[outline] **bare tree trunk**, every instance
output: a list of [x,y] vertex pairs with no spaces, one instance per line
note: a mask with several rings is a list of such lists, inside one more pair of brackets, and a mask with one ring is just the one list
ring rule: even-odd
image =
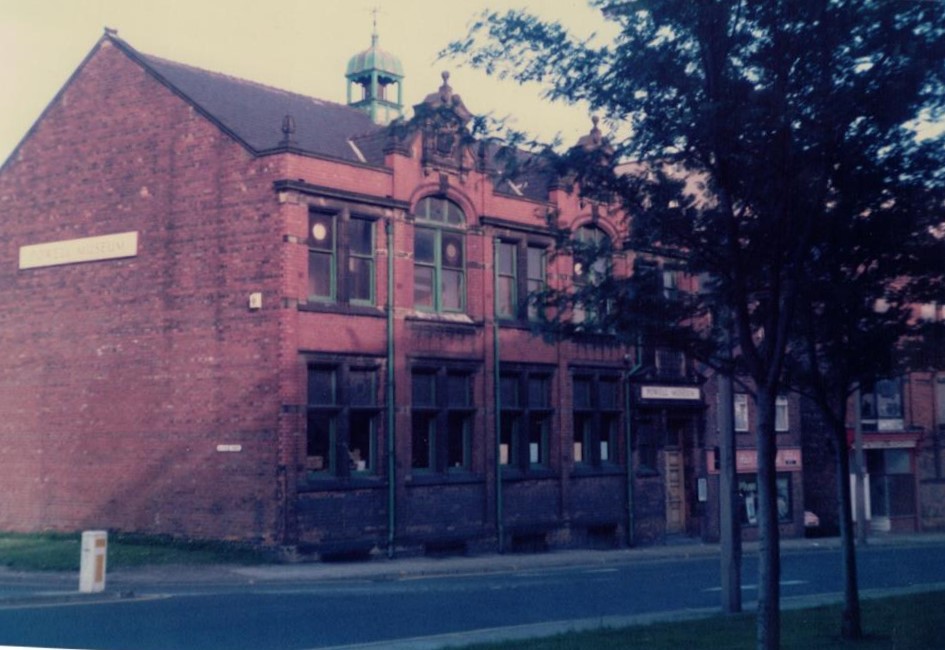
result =
[[850,478],[850,466],[844,418],[840,417],[839,424],[834,427],[837,458],[836,465],[837,469],[839,521],[842,561],[842,572],[844,584],[844,601],[841,624],[841,634],[844,639],[857,640],[863,637],[858,587],[855,535],[852,517],[852,508]]
[[758,387],[757,402],[758,497],[757,512],[759,531],[759,584],[757,617],[756,622],[757,646],[758,650],[778,650],[780,641],[780,565],[777,493],[776,456],[777,447],[774,421],[776,396],[769,387]]
[[737,478],[735,454],[735,436],[733,422],[733,406],[732,377],[719,374],[718,379],[719,398],[718,403],[718,414],[720,469],[719,479],[720,535],[721,605],[724,614],[740,613],[742,609],[741,581],[742,545],[737,493]]

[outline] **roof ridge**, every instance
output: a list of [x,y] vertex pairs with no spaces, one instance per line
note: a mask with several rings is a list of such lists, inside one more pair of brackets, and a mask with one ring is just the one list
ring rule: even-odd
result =
[[156,55],[138,51],[137,54],[148,64],[156,63],[186,69],[200,74],[209,75],[235,82],[254,86],[260,89],[325,104],[329,104],[357,112],[357,109],[343,103],[277,87],[269,84],[223,72],[217,71],[170,59]]

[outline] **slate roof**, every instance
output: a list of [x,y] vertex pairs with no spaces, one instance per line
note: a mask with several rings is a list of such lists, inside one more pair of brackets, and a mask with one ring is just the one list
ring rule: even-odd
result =
[[258,154],[282,147],[284,136],[282,127],[285,115],[291,115],[295,123],[295,131],[291,135],[293,147],[299,150],[352,162],[363,162],[349,142],[352,137],[367,134],[382,129],[360,110],[340,104],[298,94],[218,73],[208,71],[138,52],[126,43],[113,37],[114,41],[127,53],[201,110],[224,130]]
[[[108,38],[130,57],[138,62],[201,111],[222,129],[257,154],[284,149],[283,119],[290,114],[295,122],[295,131],[290,136],[293,150],[356,163],[384,166],[384,147],[387,141],[387,128],[375,124],[367,114],[353,107],[275,88],[255,82],[201,69],[139,52],[112,33]],[[529,164],[519,165],[513,182],[495,171],[496,190],[501,193],[541,201],[546,201],[552,178],[547,167],[537,162],[532,154],[520,152],[519,161],[528,160]],[[487,147],[487,166],[493,169],[508,169],[508,162],[497,155],[499,147],[492,145]]]

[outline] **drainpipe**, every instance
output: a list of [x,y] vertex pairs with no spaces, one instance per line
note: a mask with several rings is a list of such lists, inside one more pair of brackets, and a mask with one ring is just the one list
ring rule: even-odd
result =
[[624,430],[625,436],[626,464],[627,523],[627,547],[632,547],[635,541],[634,534],[635,521],[634,510],[634,482],[632,456],[632,438],[631,397],[631,387],[628,381],[639,372],[643,366],[641,359],[640,345],[638,341],[635,347],[635,365],[625,373],[625,414],[624,418],[625,424]]
[[387,371],[386,400],[386,414],[388,477],[388,557],[392,559],[394,555],[394,545],[396,516],[396,491],[395,472],[396,468],[395,449],[395,409],[394,334],[394,268],[393,223],[389,219],[385,224],[387,239],[388,262],[387,277],[388,282],[387,291]]
[[498,544],[498,553],[504,553],[504,515],[503,492],[501,458],[501,394],[500,349],[498,314],[498,303],[499,299],[498,282],[499,246],[500,241],[497,236],[493,241],[493,329],[494,357],[493,361],[494,401],[495,486],[496,494],[496,513]]

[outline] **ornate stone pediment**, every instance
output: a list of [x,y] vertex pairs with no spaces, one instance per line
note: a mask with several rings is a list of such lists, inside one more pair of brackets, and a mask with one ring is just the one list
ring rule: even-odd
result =
[[421,103],[414,106],[414,116],[407,124],[395,125],[389,132],[388,150],[405,152],[407,142],[418,135],[421,139],[421,160],[425,173],[440,172],[464,174],[472,166],[470,162],[475,158],[468,149],[474,140],[467,127],[473,116],[464,105],[459,95],[454,93],[448,82],[449,73],[443,72],[443,83],[437,92],[429,94]]

